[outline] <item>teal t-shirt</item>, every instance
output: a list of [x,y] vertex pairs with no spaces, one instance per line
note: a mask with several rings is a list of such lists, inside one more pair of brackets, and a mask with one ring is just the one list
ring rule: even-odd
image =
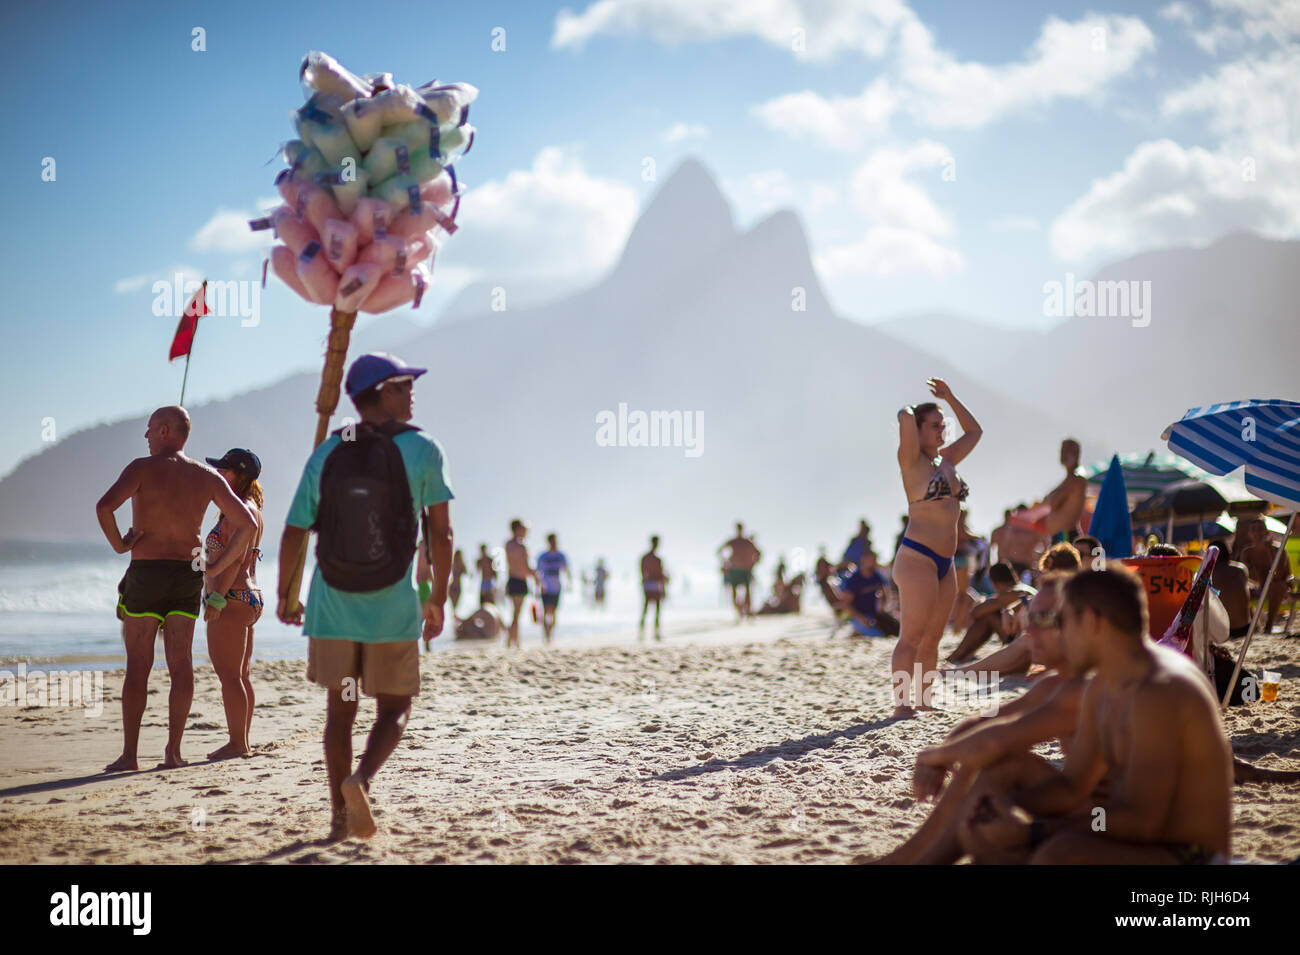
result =
[[[305,610],[303,632],[310,637],[379,643],[415,640],[420,637],[422,626],[421,610],[411,567],[404,579],[378,591],[359,593],[339,591],[327,585],[318,567],[314,573]],[[420,431],[405,431],[394,438],[404,463],[417,519],[424,508],[453,499],[445,455],[439,442]],[[325,459],[340,442],[339,435],[332,435],[313,452],[306,465],[286,519],[287,525],[308,529],[315,523],[320,503],[320,478]]]

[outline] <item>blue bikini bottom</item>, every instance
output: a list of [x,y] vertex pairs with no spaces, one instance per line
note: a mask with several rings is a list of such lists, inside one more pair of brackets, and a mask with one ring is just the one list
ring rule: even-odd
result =
[[909,548],[931,559],[935,563],[938,580],[943,580],[952,566],[952,558],[943,557],[924,545],[903,536],[901,545]]

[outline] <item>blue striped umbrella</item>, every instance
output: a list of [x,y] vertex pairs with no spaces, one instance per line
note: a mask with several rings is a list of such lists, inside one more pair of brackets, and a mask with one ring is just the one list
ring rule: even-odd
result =
[[1176,423],[1167,428],[1162,435],[1172,451],[1215,475],[1224,475],[1244,466],[1246,487],[1259,497],[1293,509],[1300,509],[1300,402],[1256,399],[1191,409]]
[[[1258,496],[1300,512],[1300,402],[1256,399],[1191,409],[1178,421],[1162,433],[1171,450],[1216,475],[1224,475],[1244,466],[1246,487]],[[1267,600],[1261,598],[1249,626],[1222,705],[1225,710]],[[1287,542],[1285,537],[1261,590],[1266,594],[1283,558]],[[1299,515],[1293,513],[1287,537],[1296,529]]]

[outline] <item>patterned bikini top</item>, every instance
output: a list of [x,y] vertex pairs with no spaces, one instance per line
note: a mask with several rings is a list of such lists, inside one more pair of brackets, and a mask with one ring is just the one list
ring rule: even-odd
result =
[[[920,500],[914,502],[950,499],[954,497],[951,487],[946,477],[942,474],[939,466],[936,466],[924,495]],[[969,485],[954,471],[954,475],[959,483],[959,491],[955,496],[958,501],[964,501],[969,493]]]
[[[223,514],[206,537],[204,547],[206,561],[212,562],[225,545],[221,537],[220,532],[224,519]],[[254,559],[260,561],[262,556],[260,548],[255,547],[250,549]]]

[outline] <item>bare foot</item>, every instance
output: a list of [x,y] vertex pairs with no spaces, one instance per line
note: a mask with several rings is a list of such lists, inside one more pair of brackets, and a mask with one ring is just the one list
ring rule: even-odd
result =
[[242,745],[231,742],[228,743],[213,751],[206,755],[208,760],[220,760],[242,756],[246,755],[251,752],[251,748],[246,745]]
[[365,839],[371,838],[378,830],[372,816],[365,786],[358,774],[352,774],[341,783],[341,792],[347,808],[349,834]]
[[159,766],[164,769],[179,768],[188,765],[187,761],[181,758],[179,752],[173,752],[168,749],[165,753],[165,759]]
[[909,719],[915,717],[915,712],[911,706],[900,706],[895,709],[892,719]]
[[138,771],[138,766],[137,759],[133,756],[128,756],[124,754],[114,762],[106,766],[104,772],[115,772]]
[[348,835],[347,813],[345,810],[332,814],[332,820],[331,825],[327,839],[328,842],[338,842],[346,840]]

